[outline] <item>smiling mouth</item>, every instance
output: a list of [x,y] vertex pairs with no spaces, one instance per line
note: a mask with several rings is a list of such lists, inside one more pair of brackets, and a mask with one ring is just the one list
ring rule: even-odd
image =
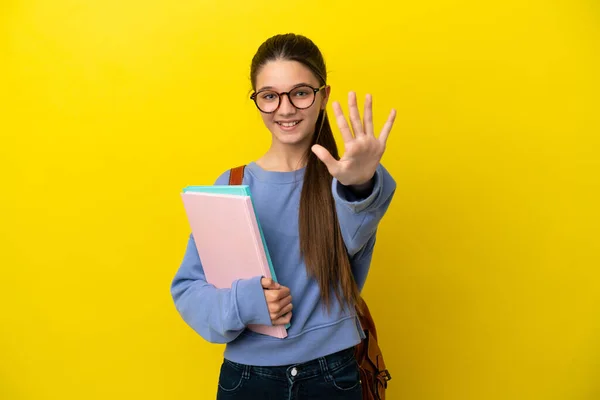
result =
[[293,127],[297,125],[302,121],[300,120],[296,121],[288,122],[282,122],[276,121],[277,124],[281,126],[289,128]]

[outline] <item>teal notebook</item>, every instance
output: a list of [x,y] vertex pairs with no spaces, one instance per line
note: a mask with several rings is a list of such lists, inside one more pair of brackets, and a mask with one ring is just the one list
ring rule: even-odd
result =
[[[207,193],[222,194],[244,196],[248,196],[250,197],[256,216],[256,208],[248,185],[212,185],[208,186],[188,186],[183,189],[183,193],[190,192],[196,192]],[[260,222],[257,216],[257,224],[263,245],[266,257],[268,263],[272,278],[276,282],[278,282],[271,258]],[[286,328],[289,328],[290,324],[286,324]]]

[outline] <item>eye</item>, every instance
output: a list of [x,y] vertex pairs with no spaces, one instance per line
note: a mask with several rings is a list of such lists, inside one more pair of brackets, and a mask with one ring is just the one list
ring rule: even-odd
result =
[[293,96],[296,97],[304,97],[308,96],[311,92],[306,88],[299,88],[295,90],[294,89]]
[[277,99],[277,94],[273,92],[265,92],[260,95],[261,99],[268,101],[271,101]]

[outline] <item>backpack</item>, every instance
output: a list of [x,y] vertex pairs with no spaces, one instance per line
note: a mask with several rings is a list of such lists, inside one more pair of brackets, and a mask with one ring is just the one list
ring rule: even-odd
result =
[[[355,355],[359,368],[360,377],[362,384],[363,391],[362,396],[363,400],[385,400],[385,391],[387,387],[387,382],[392,378],[386,367],[381,350],[377,342],[377,334],[375,324],[364,298],[361,297],[358,305],[356,306],[358,318],[366,336],[355,348]],[[229,185],[241,185],[244,176],[245,164],[231,169],[230,172]]]

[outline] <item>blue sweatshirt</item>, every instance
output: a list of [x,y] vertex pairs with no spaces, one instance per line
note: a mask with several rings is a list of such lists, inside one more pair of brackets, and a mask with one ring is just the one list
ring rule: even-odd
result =
[[[278,281],[282,285],[290,288],[293,307],[291,323],[286,339],[280,339],[256,333],[244,328],[249,324],[271,324],[260,276],[235,281],[230,289],[218,289],[206,282],[199,256],[191,234],[183,260],[171,284],[171,292],[176,308],[185,322],[208,342],[226,344],[224,357],[238,363],[260,366],[286,365],[305,362],[356,345],[365,337],[354,310],[340,306],[334,296],[329,314],[322,304],[318,283],[307,275],[305,265],[300,256],[298,220],[299,203],[305,169],[289,172],[268,172],[253,162],[246,166],[243,184],[249,185],[255,204],[257,216],[260,220]],[[356,198],[349,189],[333,178],[332,189],[342,234],[350,259],[353,273],[360,290],[363,286],[370,267],[378,224],[389,206],[397,185],[384,167],[380,164],[376,170],[373,191],[364,198]],[[229,171],[225,171],[214,184],[228,184]]]

